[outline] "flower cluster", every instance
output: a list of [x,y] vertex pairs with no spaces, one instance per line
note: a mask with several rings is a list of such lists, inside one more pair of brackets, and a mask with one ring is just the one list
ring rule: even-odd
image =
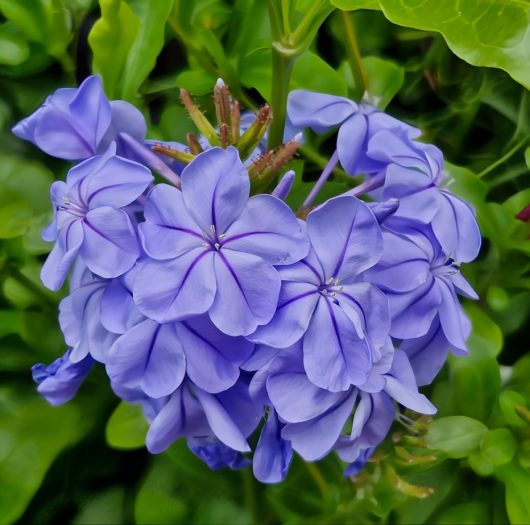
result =
[[[239,116],[239,108],[221,82],[215,86],[218,127],[212,126],[184,91],[182,99],[203,136],[188,138],[188,145],[145,140],[146,126],[139,111],[123,101],[107,101],[99,77],[90,77],[77,89],[61,89],[48,98],[43,106],[15,127],[13,132],[56,157],[79,162],[50,191],[55,217],[42,236],[55,244],[43,267],[42,280],[52,291],[60,288],[70,274],[70,293],[61,303],[59,317],[68,352],[50,365],[34,365],[33,375],[41,395],[55,406],[71,399],[95,363],[103,364],[115,393],[125,401],[140,404],[150,425],[145,442],[151,453],[163,452],[177,438],[186,438],[190,449],[211,467],[243,468],[252,461],[255,477],[264,482],[279,482],[285,477],[294,451],[310,462],[335,452],[350,465],[348,475],[357,472],[384,438],[402,406],[422,414],[434,414],[435,408],[417,389],[431,382],[450,352],[465,354],[470,325],[457,296],[477,296],[459,271],[460,264],[476,258],[481,238],[471,207],[449,191],[440,150],[417,141],[420,131],[371,107],[324,94],[293,90],[288,99],[289,128],[321,133],[338,127],[336,152],[315,187],[319,189],[338,161],[347,173],[366,177],[361,185],[312,209],[309,198],[298,217],[284,201],[295,176],[289,171],[273,190],[276,175],[296,150],[298,137],[272,152],[261,144],[272,115],[265,106],[254,121]],[[170,183],[155,180],[154,171]],[[249,442],[257,442],[251,458]]]

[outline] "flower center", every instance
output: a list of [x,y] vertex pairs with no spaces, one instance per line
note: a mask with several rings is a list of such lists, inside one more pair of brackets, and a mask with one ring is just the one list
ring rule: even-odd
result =
[[334,298],[336,295],[336,293],[342,291],[343,287],[339,285],[340,283],[338,278],[330,277],[323,283],[319,287],[318,292],[325,297],[329,297]]
[[202,246],[209,248],[214,251],[219,251],[223,243],[223,239],[225,238],[226,234],[219,234],[217,233],[215,225],[210,225],[210,230],[207,232],[203,232],[202,234],[206,241]]
[[88,211],[84,207],[76,203],[69,200],[66,196],[62,196],[61,201],[56,204],[58,211],[64,211],[76,217],[84,217]]
[[459,272],[460,265],[451,257],[448,257],[439,264],[434,263],[436,264],[430,268],[434,274],[441,275],[453,275]]

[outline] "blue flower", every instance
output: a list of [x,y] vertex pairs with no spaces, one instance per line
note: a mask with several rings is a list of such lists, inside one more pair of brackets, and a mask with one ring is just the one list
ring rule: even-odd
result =
[[384,252],[378,264],[368,271],[365,277],[383,290],[389,301],[391,321],[390,335],[396,339],[405,340],[421,337],[428,333],[433,322],[438,318],[448,343],[461,352],[466,352],[466,340],[469,335],[471,326],[458,300],[457,293],[476,299],[476,294],[459,271],[460,263],[444,252],[429,227],[416,228],[413,223],[391,219],[385,223],[384,237]]
[[210,393],[217,393],[226,390],[235,384],[240,374],[239,366],[248,358],[253,348],[253,344],[241,337],[230,337],[219,331],[212,323],[205,315],[184,321],[161,324],[146,318],[131,328],[116,340],[110,349],[106,369],[111,380],[129,388],[139,388],[150,397],[157,398],[169,395],[180,386],[186,374],[198,387]]
[[362,385],[368,378],[373,361],[378,359],[381,349],[388,341],[389,321],[387,300],[383,293],[357,276],[377,262],[383,250],[381,230],[373,214],[365,204],[353,197],[338,197],[328,201],[309,215],[307,219],[307,231],[312,247],[308,256],[298,263],[280,269],[282,284],[278,308],[270,323],[257,329],[249,338],[256,342],[280,348],[288,346],[303,338],[304,365],[308,376],[317,386],[336,392],[347,390],[352,385]]
[[308,127],[320,134],[340,125],[337,140],[337,151],[340,162],[343,167],[349,174],[354,175],[361,173],[372,174],[381,170],[385,164],[378,159],[370,157],[367,153],[369,141],[376,134],[382,130],[400,131],[412,138],[418,137],[422,133],[418,129],[396,119],[373,107],[366,104],[357,104],[347,98],[303,90],[294,90],[289,93],[287,110],[290,124],[303,128]]
[[148,317],[162,323],[186,318],[207,312],[214,324],[228,335],[247,335],[270,320],[275,313],[281,278],[273,265],[283,265],[295,262],[307,254],[309,244],[301,225],[286,204],[271,195],[257,195],[249,199],[249,178],[234,147],[225,150],[214,148],[200,154],[182,171],[182,192],[168,185],[159,185],[152,190],[145,205],[145,222],[140,225],[140,235],[145,252],[151,259],[140,263],[134,287],[134,299],[139,309]]
[[145,139],[146,125],[143,116],[139,110],[125,101],[109,101],[103,92],[101,80],[98,76],[90,76],[77,88],[62,88],[47,98],[43,105],[32,114],[17,124],[12,130],[15,135],[34,144],[49,155],[68,160],[80,160],[104,153],[112,141],[116,140],[120,132],[126,132],[141,142]]
[[140,250],[135,227],[128,214],[123,208],[135,201],[145,190],[154,178],[148,169],[141,165],[114,155],[115,149],[111,146],[105,155],[93,157],[76,166],[69,171],[65,182],[57,181],[52,184],[50,194],[55,213],[54,220],[43,233],[44,240],[56,242],[41,271],[41,279],[48,288],[56,290],[62,286],[68,271],[75,258],[79,255],[90,270],[101,277],[108,278],[116,277],[126,272],[133,266],[140,254]]
[[233,470],[239,470],[247,467],[251,464],[250,460],[246,458],[239,452],[228,447],[216,438],[208,437],[204,438],[200,437],[198,438],[189,438],[187,442],[189,449],[198,457],[202,460],[213,470],[229,467]]
[[70,360],[71,350],[69,349],[64,355],[49,365],[37,364],[32,367],[32,375],[33,379],[38,385],[37,390],[50,404],[55,406],[63,404],[71,400],[76,394],[80,386],[90,371],[94,362],[89,356],[75,363]]

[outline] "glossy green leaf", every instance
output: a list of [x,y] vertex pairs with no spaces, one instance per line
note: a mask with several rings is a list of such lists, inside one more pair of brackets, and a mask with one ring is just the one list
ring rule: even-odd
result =
[[74,405],[55,408],[48,405],[42,400],[34,396],[29,400],[21,399],[13,393],[6,399],[5,392],[0,392],[0,522],[4,524],[14,523],[22,514],[26,506],[40,485],[49,466],[61,450],[81,437],[85,429],[80,413]]
[[88,37],[88,41],[93,53],[93,60],[92,65],[94,72],[102,77],[106,94],[110,98],[117,98],[121,93],[121,85],[128,56],[140,28],[140,21],[129,5],[123,0],[100,0],[101,17],[93,26]]
[[119,449],[133,449],[145,446],[145,438],[148,427],[145,417],[140,406],[121,402],[116,408],[107,423],[105,434],[108,444],[113,447]]
[[438,419],[435,419],[432,424],[426,437],[428,443],[431,448],[442,451],[448,456],[452,458],[463,458],[471,452],[478,448],[484,435],[487,431],[487,427],[481,422],[469,417],[461,416],[450,416]]
[[461,58],[476,66],[498,67],[505,70],[517,81],[528,88],[530,87],[530,71],[528,64],[530,57],[530,46],[528,46],[528,36],[530,31],[528,2],[524,0],[491,0],[481,3],[470,0],[463,2],[456,0],[378,0],[374,2],[363,0],[332,0],[333,4],[342,9],[351,10],[367,8],[374,9],[380,8],[387,18],[392,22],[399,25],[423,30],[440,32],[453,52]]
[[363,57],[363,62],[367,78],[368,88],[368,100],[374,105],[382,109],[386,107],[403,86],[405,72],[404,68],[392,61],[373,56]]
[[130,1],[132,9],[133,9],[139,21],[139,27],[133,43],[127,54],[122,81],[121,97],[131,101],[137,99],[139,89],[155,65],[158,56],[164,44],[165,25],[173,4],[173,0],[159,0],[148,2],[141,0]]

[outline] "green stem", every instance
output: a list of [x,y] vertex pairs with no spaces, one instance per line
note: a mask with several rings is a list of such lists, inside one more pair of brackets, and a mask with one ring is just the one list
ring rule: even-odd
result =
[[323,498],[326,498],[329,493],[329,488],[327,483],[323,476],[318,467],[315,463],[305,462],[306,467],[310,475],[315,483],[318,487],[320,491]]
[[261,522],[258,510],[258,502],[256,497],[255,488],[255,481],[252,472],[250,468],[245,468],[241,470],[243,481],[243,487],[245,504],[252,518],[252,523],[255,524]]
[[314,23],[314,20],[324,4],[322,0],[318,1],[314,1],[294,31],[290,34],[289,39],[291,44],[295,46],[302,40],[305,38],[311,27]]
[[359,89],[361,98],[368,89],[368,81],[361,54],[356,34],[354,22],[351,13],[344,11],[340,11],[340,14],[344,29],[347,45],[346,47],[348,59],[356,87]]
[[286,56],[273,47],[272,50],[272,74],[271,97],[270,101],[273,114],[273,121],[269,130],[268,148],[272,149],[282,144],[286,117],[286,113],[287,99],[289,91],[290,78],[295,58]]
[[527,143],[527,137],[518,143],[505,154],[500,158],[491,164],[476,176],[480,178],[486,175],[510,158],[520,149]]

